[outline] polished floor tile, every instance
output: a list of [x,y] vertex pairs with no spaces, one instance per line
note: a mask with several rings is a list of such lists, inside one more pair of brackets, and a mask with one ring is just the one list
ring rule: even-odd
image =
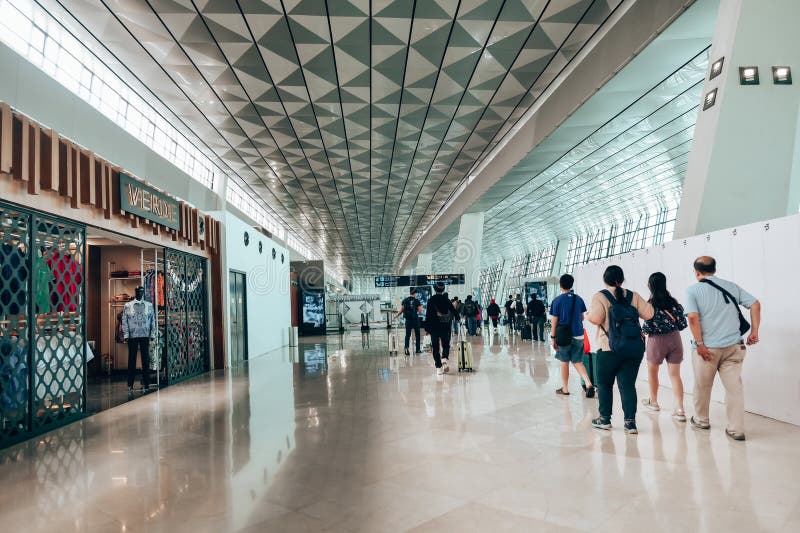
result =
[[639,412],[639,436],[626,436],[620,428],[601,433],[590,426],[598,401],[583,398],[574,375],[569,398],[554,396],[560,378],[557,363],[545,346],[499,335],[474,339],[477,373],[436,377],[430,356],[388,357],[385,330],[306,340],[299,346],[256,357],[245,367],[209,374],[129,402],[0,453],[0,522],[3,531],[47,532],[58,531],[209,533],[231,532],[534,531],[708,532],[799,531],[800,501],[796,473],[800,467],[800,428],[752,415],[747,416],[748,441],[732,442],[723,435],[724,408],[712,405],[712,432],[699,432],[670,418],[668,404],[660,414]]

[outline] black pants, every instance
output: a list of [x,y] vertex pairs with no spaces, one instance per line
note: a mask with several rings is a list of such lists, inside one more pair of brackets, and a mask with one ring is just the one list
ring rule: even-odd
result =
[[492,326],[496,329],[498,325],[498,317],[491,317]]
[[137,350],[141,350],[142,382],[143,386],[146,390],[149,386],[150,376],[149,338],[132,338],[128,339],[128,358],[127,377],[128,387],[133,387],[136,371]]
[[431,337],[432,345],[432,352],[436,368],[442,367],[441,358],[448,359],[449,357],[451,334],[450,328],[432,328],[429,332]]
[[613,393],[613,386],[615,378],[620,392],[625,420],[634,420],[636,416],[638,399],[635,384],[641,362],[643,358],[643,354],[633,356],[627,355],[620,355],[613,352],[598,351],[596,359],[597,385],[600,415],[610,419],[612,413]]
[[414,331],[416,344],[416,350],[417,352],[421,351],[420,336],[420,327],[419,320],[408,320],[408,318],[405,322],[405,341],[404,346],[407,351],[409,348],[410,339],[412,330]]
[[533,340],[544,341],[544,333],[545,317],[532,317],[532,332]]

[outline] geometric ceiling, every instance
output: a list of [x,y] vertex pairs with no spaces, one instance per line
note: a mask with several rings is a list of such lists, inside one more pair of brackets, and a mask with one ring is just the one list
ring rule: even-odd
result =
[[343,273],[393,271],[405,251],[459,185],[525,113],[620,4],[621,0],[156,0],[146,2],[89,0],[36,0],[51,12],[64,9],[74,18],[67,23],[93,35],[106,51],[114,56],[143,84],[226,165],[245,190],[329,261],[340,260]]
[[[701,0],[669,27],[574,113],[524,157],[504,176],[468,208],[466,212],[485,212],[482,257],[483,268],[502,259],[543,249],[563,240],[665,207],[674,208],[679,202],[708,64],[708,54],[718,4],[712,0]],[[451,270],[458,225],[457,220],[438,235],[425,250],[434,252],[434,271]]]

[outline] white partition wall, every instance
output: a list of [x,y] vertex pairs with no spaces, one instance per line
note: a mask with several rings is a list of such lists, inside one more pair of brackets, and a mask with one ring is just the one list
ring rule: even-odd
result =
[[[710,233],[595,262],[575,268],[576,291],[589,300],[593,293],[603,288],[602,273],[608,265],[619,264],[626,274],[626,286],[647,297],[647,279],[652,272],[661,271],[667,276],[669,289],[679,301],[684,302],[686,288],[695,281],[692,263],[698,255],[712,255],[717,261],[719,277],[734,281],[762,301],[763,310],[759,344],[748,349],[743,372],[746,410],[800,426],[800,348],[798,344],[798,307],[800,303],[800,214]],[[694,378],[690,360],[690,334],[688,328],[683,334],[686,353],[682,374],[687,394],[693,391]],[[724,391],[718,381],[714,390],[713,400],[724,401]],[[660,384],[669,386],[666,369],[662,368]],[[642,364],[639,378],[646,379],[646,365]],[[587,323],[593,341],[595,328]]]

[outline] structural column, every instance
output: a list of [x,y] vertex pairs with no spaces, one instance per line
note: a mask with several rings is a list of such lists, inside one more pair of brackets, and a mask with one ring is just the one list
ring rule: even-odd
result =
[[465,274],[465,285],[452,287],[450,296],[458,295],[460,298],[464,298],[469,294],[475,295],[479,286],[482,243],[484,220],[484,212],[478,213],[468,213],[461,216],[459,231],[454,254],[454,274]]
[[428,252],[429,253],[421,253],[417,258],[417,263],[415,273],[417,275],[421,275],[432,274],[432,253]]
[[[706,81],[689,159],[675,233],[680,238],[796,213],[800,204],[800,120],[800,33],[796,30],[800,15],[800,3],[796,0],[727,0],[720,2],[718,19],[710,55],[709,69],[721,59],[723,68],[715,78]],[[790,67],[793,79],[790,85],[773,82],[773,67]],[[740,69],[758,68],[758,84],[743,85],[740,80]],[[756,71],[748,69],[750,79]]]

